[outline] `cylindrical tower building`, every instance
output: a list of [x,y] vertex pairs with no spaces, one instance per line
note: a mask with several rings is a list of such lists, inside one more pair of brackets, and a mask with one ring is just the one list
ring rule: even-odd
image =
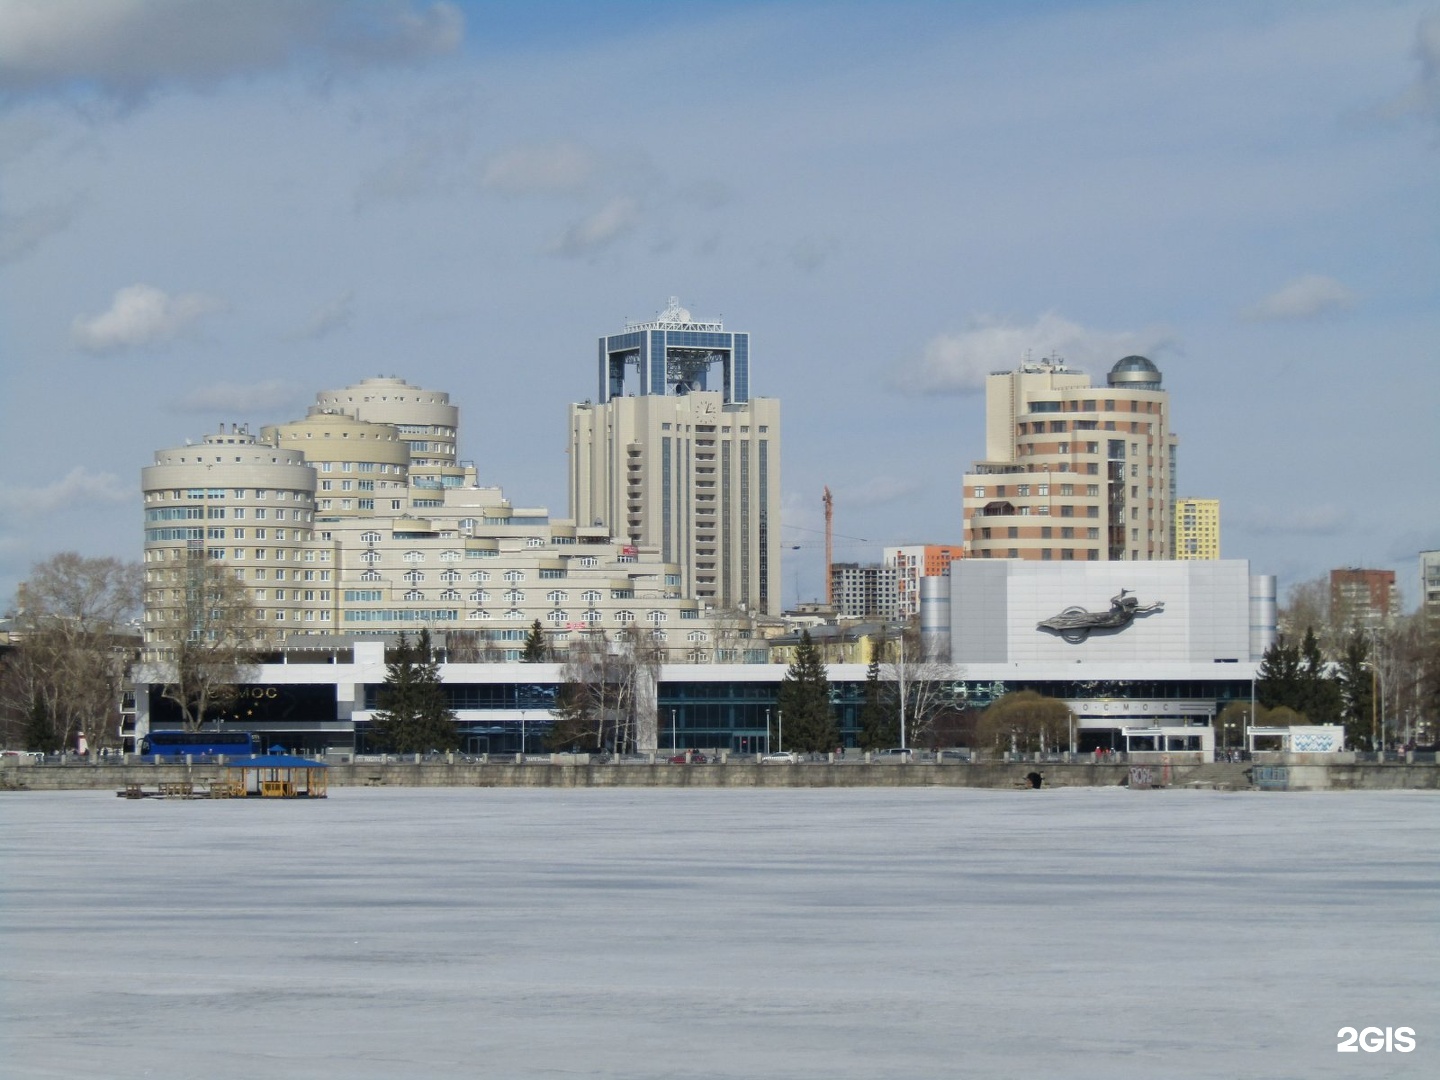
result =
[[324,411],[343,413],[367,422],[393,425],[408,444],[410,475],[415,487],[462,486],[464,474],[457,461],[459,409],[453,405],[447,392],[422,389],[396,377],[376,377],[336,391],[323,391],[317,395],[317,406]]
[[[312,539],[316,473],[300,452],[269,445],[241,426],[206,436],[201,444],[156,451],[154,463],[142,470],[145,523],[145,645],[152,658],[185,633],[187,588],[199,559],[229,567],[248,590],[262,642],[277,642],[288,633],[302,632],[321,620],[329,627],[330,589],[321,602]],[[308,583],[313,599],[307,603],[303,589]]]
[[284,450],[300,452],[317,473],[316,514],[320,520],[336,517],[365,517],[403,513],[408,501],[409,445],[393,425],[363,421],[344,413],[314,406],[304,419],[262,428],[261,439]]

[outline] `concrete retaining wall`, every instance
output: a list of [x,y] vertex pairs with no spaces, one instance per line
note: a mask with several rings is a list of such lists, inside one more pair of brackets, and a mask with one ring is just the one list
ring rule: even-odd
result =
[[[1030,773],[1040,773],[1045,787],[1112,786],[1128,783],[1129,767],[1123,764],[1054,763],[904,764],[809,763],[781,765],[733,761],[723,765],[685,765],[624,763],[562,765],[440,762],[332,765],[327,774],[330,787],[675,787],[716,788],[927,787],[1026,788]],[[214,765],[71,764],[0,768],[0,790],[118,790],[136,782],[152,790],[162,783],[188,782],[200,789],[223,773]],[[1440,789],[1440,765],[1366,764],[1288,766],[1289,790],[1361,790]],[[1172,768],[1168,787],[1243,790],[1251,787],[1249,764],[1216,763]],[[1163,778],[1152,768],[1157,784]]]

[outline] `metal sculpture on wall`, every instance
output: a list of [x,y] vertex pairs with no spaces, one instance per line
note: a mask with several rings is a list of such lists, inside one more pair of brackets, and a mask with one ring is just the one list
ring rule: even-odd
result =
[[1129,626],[1135,618],[1163,611],[1164,605],[1162,600],[1142,607],[1128,589],[1122,589],[1120,594],[1112,598],[1110,611],[1092,612],[1078,606],[1068,607],[1059,614],[1037,624],[1037,629],[1050,631],[1057,634],[1071,644],[1083,643],[1093,631],[1119,631]]

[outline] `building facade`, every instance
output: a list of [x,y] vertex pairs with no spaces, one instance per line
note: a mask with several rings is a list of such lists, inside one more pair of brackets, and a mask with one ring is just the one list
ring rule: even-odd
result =
[[1420,551],[1419,560],[1421,610],[1427,631],[1432,634],[1440,634],[1440,550]]
[[975,463],[962,481],[966,555],[973,558],[1004,558],[1043,561],[1137,561],[1173,558],[1177,438],[1170,429],[1168,396],[1158,369],[1146,357],[1128,356],[1113,365],[1104,387],[1092,387],[1089,376],[1056,360],[1044,360],[988,376],[986,386],[986,459]]
[[1332,619],[1336,625],[1364,629],[1379,629],[1389,624],[1399,613],[1399,594],[1396,588],[1396,573],[1392,570],[1353,568],[1340,568],[1330,571],[1330,596]]
[[724,658],[764,663],[764,646],[733,613],[710,612],[686,592],[681,565],[654,548],[611,535],[608,528],[552,518],[544,507],[514,506],[500,488],[479,484],[474,466],[457,459],[458,412],[445,395],[393,380],[367,380],[345,391],[323,393],[304,419],[252,431],[233,424],[193,445],[160,451],[144,471],[145,655],[162,660],[175,640],[194,631],[195,568],[221,566],[243,586],[251,603],[257,646],[272,651],[291,639],[332,635],[373,636],[430,629],[451,656],[484,661],[518,660],[531,625],[538,621],[555,656],[585,637],[645,641],[669,662],[694,663]]
[[834,563],[830,566],[831,594],[836,613],[840,618],[855,619],[876,619],[891,621],[897,618],[899,609],[898,572],[893,565],[848,563]]
[[883,548],[883,562],[896,570],[897,618],[908,619],[917,617],[920,609],[920,582],[922,578],[942,576],[947,572],[952,561],[964,556],[963,544],[951,545],[907,545]]
[[1216,560],[1221,557],[1220,538],[1220,501],[1213,499],[1181,499],[1175,505],[1175,558],[1182,560]]
[[[600,399],[570,406],[570,513],[572,520],[603,529],[633,545],[656,549],[664,561],[680,565],[684,592],[709,609],[778,615],[781,607],[780,524],[780,408],[777,399],[751,397],[749,335],[725,331],[721,322],[695,322],[673,297],[669,308],[654,322],[629,324],[624,333],[599,339]],[[720,389],[709,388],[718,366]]]

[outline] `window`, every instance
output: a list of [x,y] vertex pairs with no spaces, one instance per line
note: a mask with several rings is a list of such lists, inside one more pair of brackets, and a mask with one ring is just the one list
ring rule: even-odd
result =
[[488,602],[491,598],[489,593],[483,590],[475,589],[469,595],[469,601],[479,603]]
[[411,589],[404,594],[404,599],[408,601],[418,601],[424,599],[421,590]]
[[598,622],[602,618],[600,611],[593,609],[588,609],[581,614],[582,620],[586,622]]
[[569,622],[568,613],[561,609],[556,608],[546,614],[546,620],[557,624]]
[[1049,494],[1049,484],[1039,484],[1037,487],[1037,496],[1047,497]]
[[586,556],[581,558],[580,562],[582,567],[591,568],[598,566],[598,558],[593,556]]
[[371,565],[376,564],[381,560],[381,556],[379,552],[371,550],[363,552],[360,557],[362,562]]
[[513,608],[505,612],[504,618],[511,620],[524,620],[525,617],[523,611]]
[[567,593],[560,590],[551,590],[547,595],[547,600],[556,603],[564,602],[567,598]]
[[545,546],[545,541],[539,537],[529,537],[526,541],[526,546],[529,548],[537,548]]
[[426,559],[423,552],[416,550],[412,550],[405,553],[404,558],[405,562],[417,563],[422,562]]
[[456,562],[462,560],[462,553],[457,550],[447,550],[441,552],[439,557],[442,562]]
[[368,569],[360,575],[361,580],[369,582],[381,580],[381,574],[377,571],[372,569]]
[[440,581],[449,583],[458,582],[461,577],[460,572],[452,568],[448,568],[440,574]]
[[616,612],[615,617],[617,622],[629,624],[635,620],[635,616],[633,612],[626,610]]
[[973,488],[973,497],[978,498],[986,498],[986,488],[982,486],[977,486]]
[[707,632],[700,630],[695,630],[687,633],[687,640],[694,642],[703,642],[708,641],[708,636]]
[[525,601],[525,595],[523,591],[513,588],[508,590],[503,594],[503,598],[508,602],[515,603],[520,603]]
[[511,569],[506,571],[503,576],[507,582],[520,582],[524,580],[525,576],[523,572],[515,569]]
[[1074,484],[1066,484],[1061,484],[1060,487],[1059,494],[1063,497],[1069,497],[1074,495]]
[[440,594],[440,599],[450,601],[460,601],[460,594],[457,590],[451,589],[445,589]]
[[1063,518],[1069,518],[1074,516],[1074,506],[1066,504],[1060,507],[1060,516]]
[[406,582],[413,583],[420,583],[424,581],[425,577],[423,572],[415,569],[410,569],[402,576]]
[[587,590],[581,594],[581,599],[587,603],[596,603],[601,600],[602,594],[597,590]]
[[468,575],[471,582],[485,582],[489,580],[489,573],[482,570],[474,570]]

